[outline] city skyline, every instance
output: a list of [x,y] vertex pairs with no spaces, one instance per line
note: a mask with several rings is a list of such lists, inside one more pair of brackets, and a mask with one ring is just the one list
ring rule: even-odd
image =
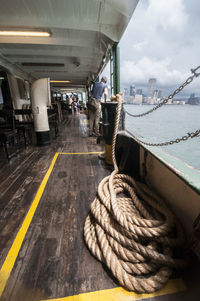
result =
[[[151,96],[149,93],[148,92],[148,80],[146,84],[146,85],[143,86],[137,85],[133,83],[130,85],[121,87],[121,91],[122,91],[124,95],[131,96],[133,96],[130,91],[131,91],[131,87],[134,87],[136,94],[141,94],[141,92],[139,93],[136,92],[139,90],[141,90],[143,95],[146,96]],[[158,94],[157,97],[159,98],[168,96],[174,92],[174,90],[167,89],[163,88],[163,91],[156,83],[156,88],[153,92],[157,91]],[[191,90],[187,91],[187,93],[183,92],[185,91],[183,90],[174,97],[178,98],[182,98],[186,99],[190,97],[193,93],[195,97],[200,97],[200,94],[198,94],[194,92]],[[157,96],[156,95],[151,95],[153,96]],[[156,80],[157,82],[157,79]]]
[[[157,104],[169,95],[162,95],[162,90],[159,90],[158,86],[157,85],[157,79],[155,78],[150,78],[148,81],[146,88],[146,94],[142,88],[136,86],[134,83],[129,86],[129,88],[125,88],[123,89],[124,99],[126,103],[131,104]],[[173,99],[169,99],[167,103],[170,104],[184,104],[199,105],[200,103],[200,97],[197,97],[194,92],[189,95],[181,96],[180,93],[179,93],[175,95]]]
[[[184,0],[171,0],[167,1],[163,0],[145,0],[139,2],[131,20],[119,44],[120,48],[121,74],[121,85],[122,89],[127,88],[132,84],[145,90],[149,78],[157,78],[159,88],[165,96],[172,93],[178,87],[185,82],[187,78],[191,75],[190,69],[200,65],[199,56],[200,47],[198,34],[200,23],[199,15],[200,11],[199,1],[195,0],[188,1]],[[186,87],[180,95],[189,95],[193,93],[200,96],[200,77],[195,79],[192,83]]]
[[[120,68],[121,90],[123,93],[125,88],[129,88],[133,83],[138,89],[142,89],[147,95],[147,87],[149,78],[157,78],[158,89],[162,91],[164,98],[169,95],[180,86],[192,75],[191,68],[195,68],[200,65],[199,55],[200,49],[200,45],[198,42],[198,32],[200,25],[200,6],[198,0],[192,0],[189,2],[185,0],[170,0],[166,2],[165,0],[144,0],[139,2],[128,26],[119,44],[120,50]],[[193,82],[184,88],[178,96],[185,98],[189,97],[193,93],[200,98],[200,77],[194,78]],[[102,74],[110,77],[109,63]]]

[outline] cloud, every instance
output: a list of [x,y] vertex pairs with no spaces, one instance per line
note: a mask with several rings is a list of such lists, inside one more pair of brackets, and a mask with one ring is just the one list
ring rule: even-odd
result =
[[183,0],[150,0],[144,2],[140,1],[136,9],[124,35],[120,42],[121,52],[121,59],[141,59],[141,57],[146,56],[154,58],[164,58],[168,56],[175,57],[181,50],[183,43],[187,41],[188,46],[193,42],[189,41],[185,34],[188,27],[188,16],[185,11]]
[[[199,19],[200,8],[198,0],[192,0],[188,4],[187,0],[145,0],[139,2],[123,37],[120,42],[121,60],[121,80],[122,86],[126,86],[135,83],[138,87],[147,85],[149,78],[153,77],[157,78],[158,84],[164,88],[173,88],[178,86],[184,82],[191,74],[190,69],[200,65],[199,55],[200,49],[200,45],[198,36],[200,25],[200,17]],[[194,89],[200,95],[200,78],[194,80],[192,84],[189,85],[183,90],[193,92]]]
[[151,19],[153,25],[157,27],[161,27],[164,31],[170,30],[172,29],[176,31],[181,31],[186,24],[187,24],[188,18],[188,17],[185,10],[184,5],[182,0],[160,0],[158,1],[152,0],[149,1],[149,6],[146,13],[146,16]]
[[134,50],[138,51],[142,51],[140,50],[144,49],[144,46],[145,48],[148,44],[148,41],[146,40],[142,41],[141,41],[137,43],[133,44],[133,46],[132,46]]
[[124,60],[121,65],[121,78],[123,84],[140,84],[144,85],[148,83],[149,78],[156,78],[160,86],[170,86],[173,82],[173,85],[180,85],[186,80],[189,75],[188,73],[183,73],[178,70],[170,68],[170,62],[171,62],[170,58],[166,58],[161,60],[152,59],[144,56],[139,60],[137,62],[128,60]]

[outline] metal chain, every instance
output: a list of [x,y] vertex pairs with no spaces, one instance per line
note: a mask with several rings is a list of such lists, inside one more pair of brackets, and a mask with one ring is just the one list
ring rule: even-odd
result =
[[156,106],[150,110],[146,112],[141,114],[136,114],[136,115],[129,113],[124,107],[124,112],[130,116],[135,117],[141,117],[153,112],[165,104],[171,99],[173,99],[176,94],[177,94],[182,90],[189,84],[193,81],[194,77],[198,77],[200,75],[197,71],[200,67],[200,66],[199,66],[194,69],[191,69],[191,71],[193,74],[192,76],[188,77],[188,79],[171,94],[166,98],[163,100]]
[[177,138],[177,139],[166,142],[160,143],[150,143],[143,141],[136,137],[133,133],[126,129],[124,130],[127,132],[138,142],[148,146],[165,146],[170,145],[181,142],[181,141],[185,141],[189,139],[190,138],[199,137],[200,135],[200,129],[199,129],[194,132],[190,132],[180,138]]

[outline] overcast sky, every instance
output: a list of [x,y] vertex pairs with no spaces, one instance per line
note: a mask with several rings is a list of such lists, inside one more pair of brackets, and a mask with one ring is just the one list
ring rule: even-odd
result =
[[[177,87],[185,81],[190,74],[190,69],[200,65],[200,45],[199,41],[200,31],[200,4],[199,0],[139,0],[138,5],[126,30],[120,42],[121,78],[121,90],[133,84],[138,88],[146,86],[149,79],[153,77],[157,79],[159,89],[163,90],[163,94],[170,93]],[[188,94],[194,92],[200,95],[200,75],[187,90],[184,91]]]

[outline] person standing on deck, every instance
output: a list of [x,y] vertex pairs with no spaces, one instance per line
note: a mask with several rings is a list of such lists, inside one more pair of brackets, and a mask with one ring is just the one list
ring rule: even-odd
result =
[[89,107],[89,136],[93,136],[91,135],[98,136],[99,134],[99,125],[101,110],[101,106],[100,102],[103,95],[104,93],[104,98],[105,102],[107,101],[108,97],[108,93],[107,82],[107,78],[104,76],[103,76],[100,82],[97,82],[93,84],[92,94],[91,98],[93,102],[94,102],[96,106],[96,110],[91,110]]

